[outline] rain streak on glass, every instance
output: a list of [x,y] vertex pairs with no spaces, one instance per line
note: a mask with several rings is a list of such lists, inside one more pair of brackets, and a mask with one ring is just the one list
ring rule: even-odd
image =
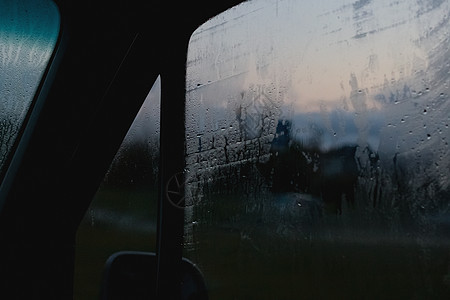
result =
[[0,0],[0,169],[2,168],[9,153],[14,143],[20,128],[29,108],[35,92],[55,46],[59,31],[60,19],[58,9],[52,1],[46,0],[32,0],[24,1]]
[[187,60],[186,105],[186,197],[199,198],[198,204],[186,210],[185,255],[199,265],[205,275],[212,299],[276,299],[348,297],[359,298],[448,298],[450,294],[450,239],[450,178],[449,129],[450,39],[449,28],[450,2],[443,0],[408,1],[371,0],[343,1],[262,1],[246,2],[219,15],[199,27],[191,37]]

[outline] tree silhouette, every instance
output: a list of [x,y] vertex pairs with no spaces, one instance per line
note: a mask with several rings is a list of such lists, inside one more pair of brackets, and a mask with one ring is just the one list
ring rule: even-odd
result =
[[18,132],[19,127],[17,118],[13,116],[5,116],[0,119],[0,168],[2,168],[10,152]]

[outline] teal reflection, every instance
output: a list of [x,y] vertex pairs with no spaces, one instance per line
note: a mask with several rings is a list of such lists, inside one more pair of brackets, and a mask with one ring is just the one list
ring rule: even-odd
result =
[[24,1],[0,0],[0,169],[4,167],[6,159],[16,139],[20,128],[27,113],[35,93],[55,46],[59,32],[60,18],[57,6],[50,0],[28,0]]

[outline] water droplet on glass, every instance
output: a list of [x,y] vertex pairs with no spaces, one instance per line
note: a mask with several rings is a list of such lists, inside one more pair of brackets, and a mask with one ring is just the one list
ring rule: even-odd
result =
[[92,209],[90,210],[91,218],[91,226],[94,226],[95,225],[94,214],[94,210]]

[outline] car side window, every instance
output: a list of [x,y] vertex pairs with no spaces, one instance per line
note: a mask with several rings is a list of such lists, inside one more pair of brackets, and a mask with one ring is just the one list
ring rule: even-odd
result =
[[108,257],[116,252],[125,250],[154,252],[156,240],[157,198],[158,192],[157,185],[159,166],[160,95],[160,80],[158,77],[129,130],[106,175],[83,219],[77,233],[75,266],[74,295],[75,299],[98,299],[100,291],[102,274]]
[[51,0],[29,1],[0,0],[0,117],[0,174],[4,172],[5,165],[31,105],[34,96],[56,44],[60,27],[60,15],[56,6]]
[[450,163],[449,139],[450,105],[449,1],[331,1],[249,1],[220,14],[197,29],[190,39],[187,64],[186,99],[186,195],[191,205],[185,209],[185,256],[197,264],[204,273],[211,299],[381,298],[448,298],[450,294],[450,270],[448,246],[450,181],[448,174]]

